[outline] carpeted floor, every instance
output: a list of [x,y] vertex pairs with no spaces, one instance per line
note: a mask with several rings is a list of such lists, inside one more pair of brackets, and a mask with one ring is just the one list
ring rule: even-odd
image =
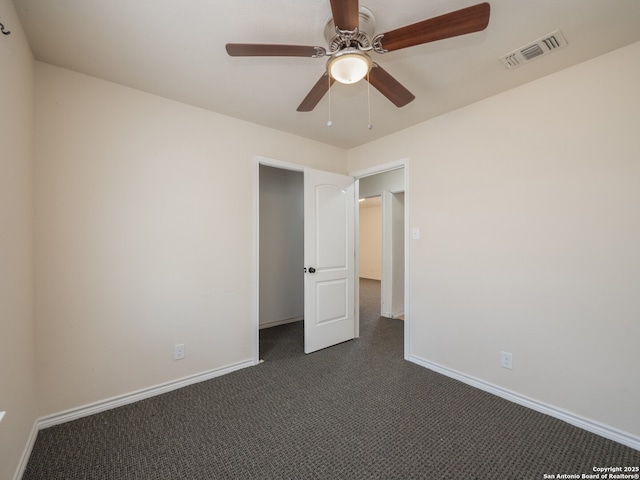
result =
[[361,338],[306,356],[303,351],[301,322],[261,331],[260,345],[263,364],[140,402],[40,431],[23,479],[69,480],[248,479],[543,479],[545,475],[593,473],[593,466],[640,466],[640,452],[621,445],[471,387],[403,360],[403,321],[379,318],[379,282],[362,279]]

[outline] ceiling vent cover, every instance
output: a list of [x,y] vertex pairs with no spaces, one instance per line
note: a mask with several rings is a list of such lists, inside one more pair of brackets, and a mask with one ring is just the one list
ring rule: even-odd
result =
[[553,52],[563,47],[567,46],[567,42],[560,30],[557,30],[533,42],[500,57],[501,62],[509,69],[512,69],[539,57]]

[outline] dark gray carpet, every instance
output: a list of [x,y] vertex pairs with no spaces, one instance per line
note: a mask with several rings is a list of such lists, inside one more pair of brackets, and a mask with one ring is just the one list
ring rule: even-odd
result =
[[266,363],[147,400],[40,431],[23,480],[136,479],[542,479],[544,474],[589,474],[594,466],[640,466],[639,452],[430,371],[403,360],[403,321],[379,318],[379,282],[362,279],[361,338],[309,355],[303,355],[301,322],[261,331],[260,340],[261,356]]

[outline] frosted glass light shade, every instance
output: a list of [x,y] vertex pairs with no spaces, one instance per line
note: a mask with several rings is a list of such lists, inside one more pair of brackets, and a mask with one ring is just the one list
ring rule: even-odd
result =
[[329,60],[328,65],[329,74],[337,81],[346,84],[356,83],[364,78],[370,70],[372,65],[369,56],[359,50],[352,48],[346,48]]

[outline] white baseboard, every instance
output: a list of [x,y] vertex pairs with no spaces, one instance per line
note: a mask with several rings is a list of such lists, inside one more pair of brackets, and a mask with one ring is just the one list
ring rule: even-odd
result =
[[260,330],[277,326],[296,322],[303,320],[304,319],[303,315],[298,317],[294,317],[286,319],[279,320],[268,322],[262,323],[258,326]]
[[628,433],[572,413],[548,404],[543,403],[509,390],[429,361],[416,356],[409,355],[407,360],[446,376],[452,378],[479,389],[493,394],[515,403],[561,420],[580,428],[640,451],[640,437]]
[[198,374],[193,375],[180,379],[112,398],[44,417],[37,420],[37,426],[38,430],[88,416],[132,403],[162,394],[197,383],[211,379],[257,364],[254,360],[248,360]]
[[24,473],[36,440],[38,431],[38,426],[37,421],[35,421],[31,431],[26,445],[21,458],[17,469],[14,476],[14,480],[20,480]]

